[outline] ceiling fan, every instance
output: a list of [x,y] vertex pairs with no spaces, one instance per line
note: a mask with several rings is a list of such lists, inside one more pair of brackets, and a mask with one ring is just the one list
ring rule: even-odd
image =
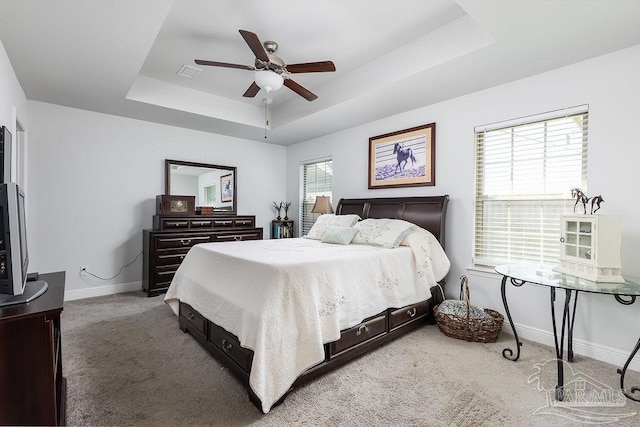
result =
[[336,68],[332,61],[326,61],[292,64],[287,65],[282,59],[275,55],[278,45],[275,41],[267,41],[262,44],[255,33],[244,30],[238,30],[256,57],[254,66],[195,59],[195,63],[199,65],[233,68],[255,71],[255,80],[242,96],[247,97],[255,97],[261,88],[269,91],[279,89],[283,84],[290,89],[309,101],[317,99],[316,95],[291,79],[288,75],[298,73],[329,72],[334,72]]

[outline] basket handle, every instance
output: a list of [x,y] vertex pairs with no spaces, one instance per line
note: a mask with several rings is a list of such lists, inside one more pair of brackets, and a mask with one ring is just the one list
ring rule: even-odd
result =
[[471,318],[470,317],[470,308],[471,306],[469,294],[468,279],[465,275],[460,276],[461,282],[460,294],[459,299],[465,301],[466,305],[467,315],[467,319]]

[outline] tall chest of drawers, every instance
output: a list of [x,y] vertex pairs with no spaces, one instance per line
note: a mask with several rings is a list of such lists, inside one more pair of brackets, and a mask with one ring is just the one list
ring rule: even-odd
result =
[[143,289],[150,297],[166,292],[176,271],[189,250],[192,246],[201,243],[226,241],[259,240],[263,239],[263,229],[255,227],[255,216],[230,216],[226,217],[218,216],[214,217],[198,216],[171,216],[155,215],[153,219],[153,230],[143,230],[144,259],[143,268]]

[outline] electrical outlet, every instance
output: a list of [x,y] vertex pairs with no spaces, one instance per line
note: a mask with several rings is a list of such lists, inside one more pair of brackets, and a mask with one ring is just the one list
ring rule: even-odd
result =
[[84,276],[88,275],[87,270],[88,272],[89,267],[85,265],[86,266],[80,266],[80,276]]

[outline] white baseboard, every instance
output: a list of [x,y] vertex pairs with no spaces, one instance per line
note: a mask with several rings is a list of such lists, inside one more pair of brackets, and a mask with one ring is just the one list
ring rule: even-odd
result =
[[117,284],[93,287],[75,290],[65,291],[64,300],[67,301],[110,295],[127,292],[138,291],[142,291],[142,281],[134,282],[122,284]]
[[[623,367],[627,360],[631,350],[626,351],[574,338],[573,343],[573,350],[575,354],[585,356],[611,364],[619,368]],[[516,327],[519,338],[529,340],[553,347],[555,347],[553,333],[548,331],[516,323]],[[628,369],[636,371],[640,371],[640,352],[630,364]],[[513,334],[507,322],[505,322],[505,326],[503,331]],[[635,340],[631,345],[635,345]],[[565,352],[566,350],[566,342],[565,344]]]

